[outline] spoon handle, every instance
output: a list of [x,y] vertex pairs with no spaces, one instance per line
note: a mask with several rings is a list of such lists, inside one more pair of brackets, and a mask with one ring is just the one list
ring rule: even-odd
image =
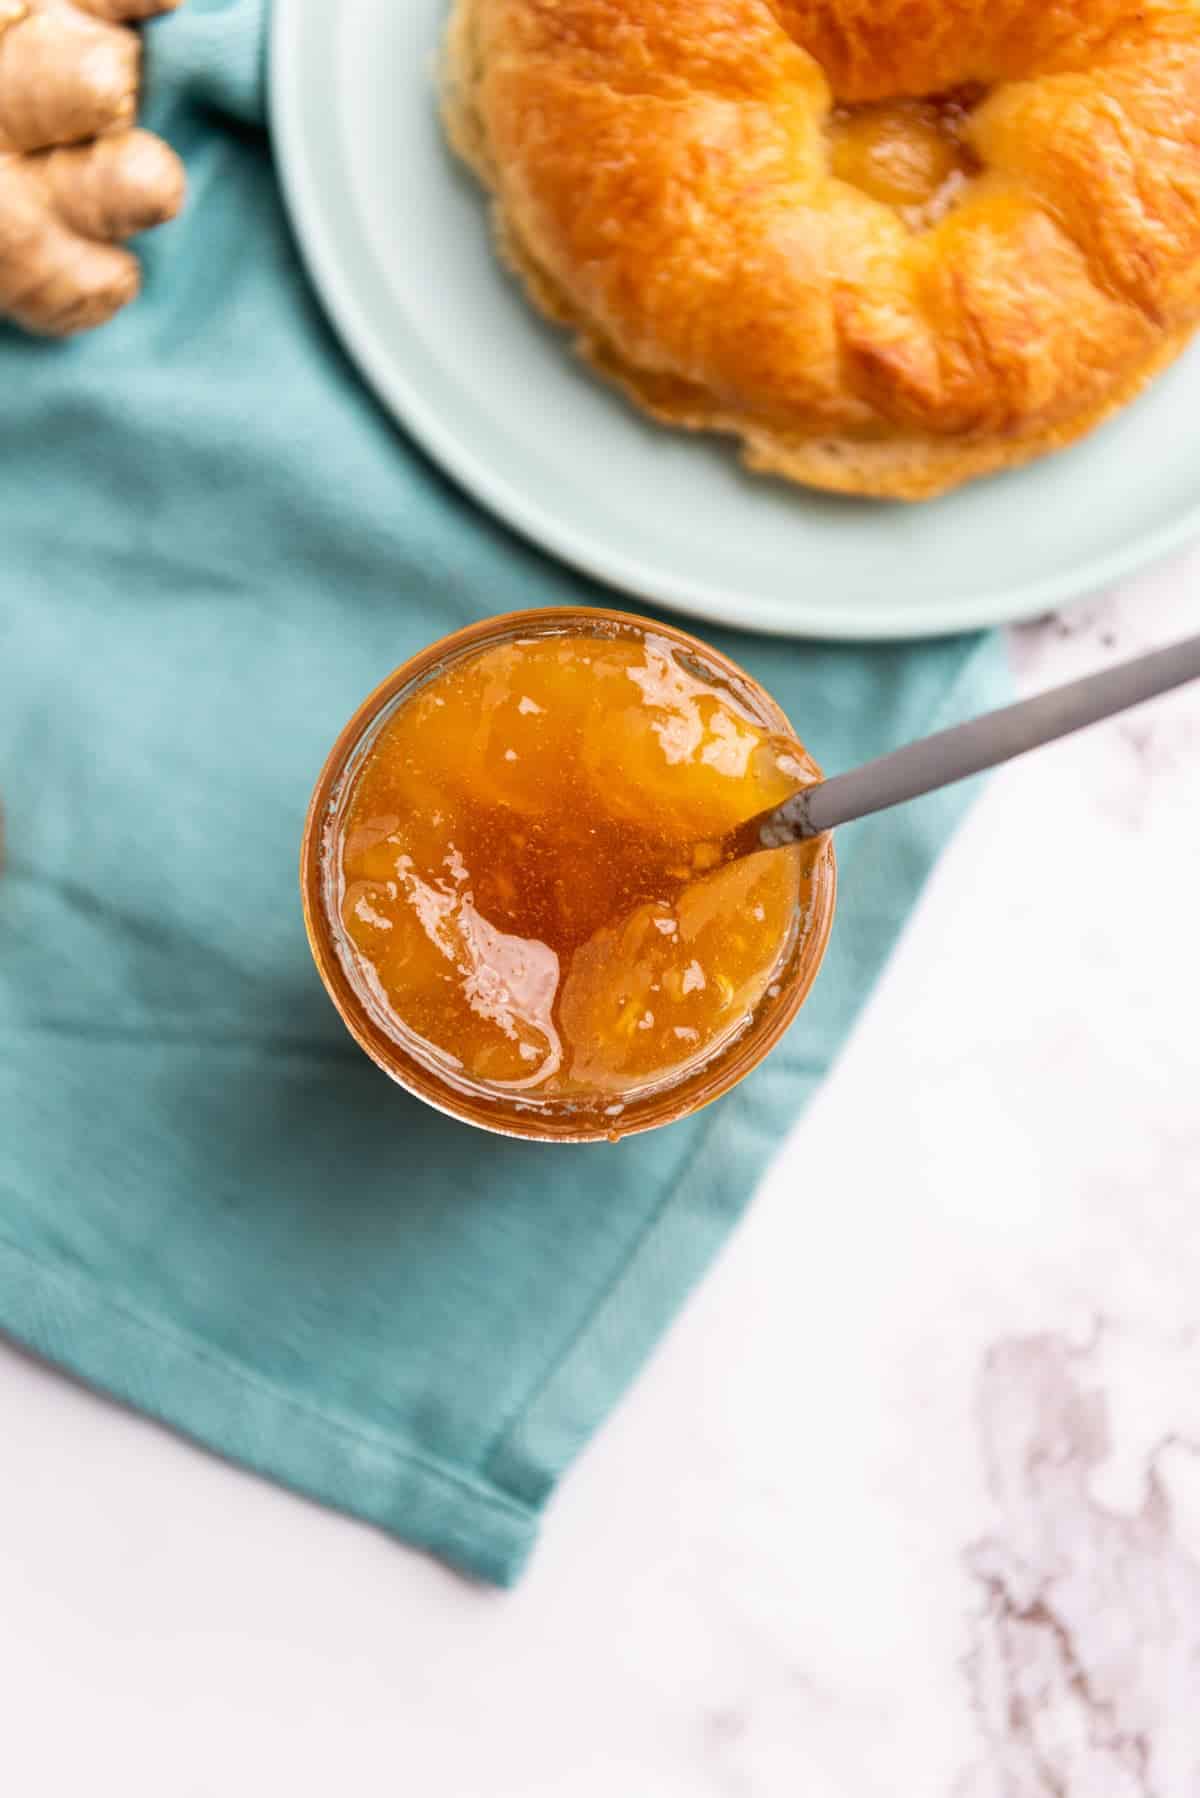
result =
[[806,838],[955,783],[1200,678],[1200,634],[930,736],[800,792],[760,820],[762,846],[771,847]]

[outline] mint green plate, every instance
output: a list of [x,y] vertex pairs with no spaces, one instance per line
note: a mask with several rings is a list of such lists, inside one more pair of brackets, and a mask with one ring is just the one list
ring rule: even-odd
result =
[[873,638],[930,635],[1034,615],[1126,575],[1200,531],[1200,350],[1195,349],[1118,419],[1069,452],[917,507],[827,498],[743,473],[730,446],[652,426],[575,362],[564,338],[539,322],[493,256],[482,198],[443,145],[436,109],[436,68],[446,0],[274,0],[272,102],[275,140],[292,217],[312,275],[345,342],[384,403],[452,476],[511,525],[578,567],[640,597],[719,623],[801,636]]

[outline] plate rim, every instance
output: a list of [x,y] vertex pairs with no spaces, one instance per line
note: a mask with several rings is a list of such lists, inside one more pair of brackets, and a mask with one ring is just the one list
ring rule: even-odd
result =
[[528,541],[574,569],[642,603],[655,604],[717,626],[784,638],[853,642],[917,641],[1030,620],[1111,587],[1171,555],[1200,535],[1200,490],[1181,515],[1065,572],[961,601],[950,618],[942,601],[926,613],[911,608],[895,620],[854,617],[832,602],[809,604],[794,627],[767,612],[752,592],[729,593],[727,598],[688,577],[653,568],[540,507],[535,496],[512,484],[453,429],[444,428],[418,382],[382,349],[338,254],[336,226],[322,203],[312,157],[318,133],[307,131],[301,38],[306,26],[317,21],[333,34],[345,29],[353,9],[329,8],[320,0],[274,0],[268,35],[268,115],[276,169],[293,235],[316,298],[355,367],[382,404],[429,458],[470,497]]

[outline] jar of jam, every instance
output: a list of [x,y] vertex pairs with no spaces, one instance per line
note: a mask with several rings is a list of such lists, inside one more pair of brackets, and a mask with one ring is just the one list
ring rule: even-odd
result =
[[430,646],[394,672],[361,707],[334,744],[310,803],[300,865],[309,944],[332,1001],[365,1053],[407,1090],[461,1120],[508,1135],[561,1143],[609,1140],[677,1120],[722,1095],[759,1063],[791,1023],[816,977],[831,930],[837,873],[830,838],[724,862],[718,845],[725,832],[821,776],[775,703],[734,663],[680,630],[619,612],[563,608],[524,612],[484,621]]

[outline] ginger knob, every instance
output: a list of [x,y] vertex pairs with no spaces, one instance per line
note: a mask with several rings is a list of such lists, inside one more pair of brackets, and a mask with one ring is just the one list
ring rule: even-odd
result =
[[185,184],[181,162],[163,141],[136,128],[141,42],[131,23],[172,9],[178,0],[0,0],[0,313],[32,332],[61,337],[103,323],[137,294],[140,283],[140,264],[122,240],[175,216],[183,203]]

